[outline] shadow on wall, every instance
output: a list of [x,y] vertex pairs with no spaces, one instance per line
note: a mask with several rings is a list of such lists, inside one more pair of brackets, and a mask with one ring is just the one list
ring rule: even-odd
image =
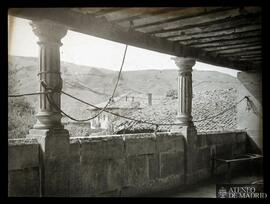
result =
[[257,154],[262,154],[262,150],[260,148],[252,138],[252,137],[247,134],[247,139],[246,143],[247,142],[246,146],[247,150],[247,152]]

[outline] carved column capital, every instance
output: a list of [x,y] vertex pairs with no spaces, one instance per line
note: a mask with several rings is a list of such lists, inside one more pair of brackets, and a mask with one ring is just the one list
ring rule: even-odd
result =
[[192,71],[192,67],[195,65],[196,61],[194,58],[189,58],[178,57],[174,58],[175,63],[179,69],[179,73],[193,72]]
[[60,46],[62,45],[61,40],[66,34],[67,33],[67,29],[65,27],[46,20],[42,20],[44,21],[32,21],[30,24],[34,33],[39,39],[39,44],[45,43],[52,44],[50,43],[57,44]]

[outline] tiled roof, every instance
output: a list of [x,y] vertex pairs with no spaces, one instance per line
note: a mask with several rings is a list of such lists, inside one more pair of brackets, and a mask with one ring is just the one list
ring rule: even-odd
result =
[[[127,93],[114,98],[114,101],[110,103],[106,109],[113,111],[112,109],[118,109],[127,110],[129,109],[134,111],[148,106],[148,99],[146,94],[140,94],[132,92]],[[92,114],[96,114],[96,113],[92,111],[98,111],[101,109],[92,108],[88,106],[83,106],[79,103],[76,103],[75,109],[74,106],[69,108],[70,109],[65,110],[68,114],[76,118],[77,119],[84,119],[89,118]],[[152,96],[152,104],[155,105],[161,102],[161,97],[159,96]],[[61,121],[64,123],[78,123],[64,116]],[[104,101],[104,102],[94,105],[100,108],[104,108],[108,101]],[[134,101],[132,103],[132,97],[134,97]],[[90,122],[85,122],[88,123]]]
[[[126,93],[128,94],[124,94],[114,98],[113,102],[112,102],[108,105],[107,109],[127,109],[140,108],[144,108],[148,106],[148,99],[146,94],[139,94],[131,92]],[[160,102],[159,101],[160,98],[156,96],[157,97],[151,96],[153,97],[152,102],[152,104],[156,104]],[[107,104],[107,101],[97,104],[96,105],[97,107],[102,108]],[[94,108],[92,108],[92,110],[97,110]],[[132,102],[133,99],[132,99],[134,96],[134,101]]]
[[[192,115],[194,121],[200,120],[217,114],[230,107],[235,104],[236,96],[236,89],[228,89],[226,90],[218,90],[201,92],[193,94],[192,107]],[[175,123],[176,119],[177,111],[177,99],[168,97],[163,99],[160,103],[152,106],[148,106],[143,109],[134,111],[130,110],[125,113],[130,117],[156,123]],[[218,131],[231,130],[236,129],[236,112],[235,108],[233,108],[223,114],[211,119],[200,122],[194,122],[195,125],[200,132],[207,131]],[[117,117],[113,122],[116,134],[117,133],[125,131],[138,132],[154,130],[155,126],[151,125],[128,120]],[[160,126],[158,130],[161,131],[166,131],[170,130],[173,126]]]

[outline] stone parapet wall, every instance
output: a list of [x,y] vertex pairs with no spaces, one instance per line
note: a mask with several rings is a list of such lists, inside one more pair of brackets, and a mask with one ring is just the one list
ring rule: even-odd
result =
[[[130,134],[89,137],[70,137],[68,161],[67,159],[69,169],[62,174],[67,173],[66,178],[69,182],[68,195],[72,197],[77,196],[133,196],[147,194],[167,190],[174,187],[185,187],[187,174],[186,139],[179,133],[144,133],[140,134]],[[40,196],[42,192],[41,188],[44,182],[40,172],[43,168],[41,164],[40,155],[40,147],[36,140],[32,139],[20,139],[16,140],[9,140],[9,196]],[[194,153],[195,165],[195,174],[197,182],[211,177],[211,159],[213,155],[224,157],[246,153],[246,149],[247,133],[240,131],[235,132],[224,132],[198,133],[197,137],[196,152]],[[227,169],[224,167],[219,167],[219,173],[222,173]]]
[[108,136],[99,136],[92,138],[72,138],[70,141],[71,145],[70,150],[71,167],[70,172],[70,196],[126,196],[142,194],[160,190],[179,185],[184,184],[184,137],[178,134],[159,133],[157,134],[147,133],[141,134],[114,135]]
[[8,150],[8,196],[41,196],[41,185],[40,180],[41,182],[39,155],[39,145],[36,140],[32,139],[10,139],[8,142],[9,145]]

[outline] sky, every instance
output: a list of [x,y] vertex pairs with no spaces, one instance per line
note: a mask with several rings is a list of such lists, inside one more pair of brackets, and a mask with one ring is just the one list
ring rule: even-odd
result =
[[[99,67],[116,71],[120,69],[121,64],[125,48],[125,44],[115,42],[71,31],[68,31],[65,37],[61,41],[63,44],[60,50],[61,61],[69,62],[80,65]],[[32,57],[38,57],[39,52],[39,48],[37,44],[38,38],[34,34],[30,25],[30,21],[25,19],[9,16],[8,21],[8,39],[9,47],[8,51],[9,55]],[[157,52],[147,50],[131,46],[128,46],[126,57],[123,69],[123,71],[153,69],[178,69],[173,60],[171,59],[173,56]],[[211,65],[199,62],[198,61],[192,69],[199,70],[203,70],[218,71],[236,77],[238,71],[226,68]]]

